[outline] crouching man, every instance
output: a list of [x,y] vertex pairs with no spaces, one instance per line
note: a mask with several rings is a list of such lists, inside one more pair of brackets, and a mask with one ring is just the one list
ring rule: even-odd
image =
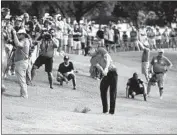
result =
[[144,98],[144,101],[146,101],[146,97],[145,88],[144,84],[142,80],[138,78],[138,74],[136,73],[134,73],[132,78],[129,79],[127,83],[126,92],[126,97],[129,98],[130,94],[133,99],[135,96],[135,95],[142,94],[143,94]]
[[68,81],[72,80],[73,86],[73,90],[76,90],[76,78],[74,72],[74,67],[72,62],[68,60],[70,59],[69,58],[68,56],[64,56],[64,62],[60,64],[58,69],[57,76],[57,81],[60,82],[60,85],[63,85],[64,80],[67,84],[68,82]]

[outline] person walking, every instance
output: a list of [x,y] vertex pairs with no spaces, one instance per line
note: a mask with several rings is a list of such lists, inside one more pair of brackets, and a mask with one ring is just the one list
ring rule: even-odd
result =
[[157,82],[158,84],[160,96],[160,99],[162,99],[164,87],[164,81],[167,71],[172,67],[172,63],[171,62],[168,58],[164,56],[164,50],[162,49],[161,48],[158,52],[158,56],[153,57],[152,62],[151,60],[150,72],[153,73],[153,74],[148,83],[147,90],[147,95],[149,95],[150,94],[151,86],[152,85]]

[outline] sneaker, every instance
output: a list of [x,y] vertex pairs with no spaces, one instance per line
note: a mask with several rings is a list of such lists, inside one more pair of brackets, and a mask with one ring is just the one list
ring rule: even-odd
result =
[[76,90],[76,87],[73,87],[73,90]]
[[161,95],[160,97],[161,101],[163,98]]
[[14,76],[15,75],[15,71],[12,71],[11,74],[12,75]]
[[26,99],[28,99],[28,95],[22,95],[20,96]]
[[146,98],[147,95],[146,94],[142,95],[144,96],[144,101],[147,101]]
[[10,70],[9,69],[7,73],[9,77],[10,76],[12,75],[12,74]]
[[60,85],[63,86],[63,82],[61,80]]
[[113,115],[115,113],[113,112],[109,112],[109,114]]

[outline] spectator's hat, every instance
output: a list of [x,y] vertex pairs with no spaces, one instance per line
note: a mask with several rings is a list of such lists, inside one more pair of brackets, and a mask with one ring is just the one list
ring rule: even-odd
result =
[[82,20],[81,19],[79,23],[81,24],[84,24],[84,21]]
[[23,19],[22,18],[18,16],[17,18],[16,16],[16,21],[21,21],[21,23]]
[[10,20],[11,16],[12,15],[7,15],[6,17],[5,15],[5,20]]
[[37,17],[35,16],[33,16],[32,19],[37,19]]
[[69,56],[65,55],[64,58],[64,60],[69,60]]
[[27,13],[25,13],[23,14],[24,18],[29,18],[29,14]]
[[27,35],[26,30],[24,28],[20,29],[17,33],[18,34],[22,34]]
[[158,53],[164,53],[164,49],[160,49],[159,48]]

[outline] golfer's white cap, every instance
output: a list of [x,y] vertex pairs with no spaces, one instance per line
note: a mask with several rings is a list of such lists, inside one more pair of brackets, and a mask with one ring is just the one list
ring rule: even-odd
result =
[[160,53],[164,53],[164,49],[159,49],[158,52]]

